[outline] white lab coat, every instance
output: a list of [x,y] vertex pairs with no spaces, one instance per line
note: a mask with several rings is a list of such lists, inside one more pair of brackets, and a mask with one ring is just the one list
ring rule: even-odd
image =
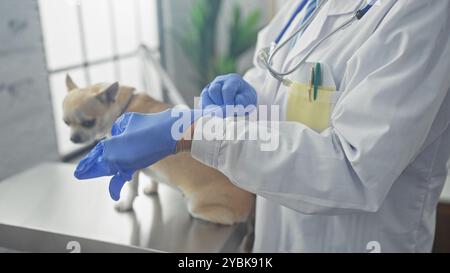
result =
[[[258,195],[254,252],[368,252],[372,250],[384,252],[431,252],[434,235],[436,206],[447,175],[446,164],[450,154],[450,37],[450,0],[381,0],[363,19],[324,43],[307,61],[325,63],[330,68],[326,77],[333,78],[339,97],[330,118],[330,128],[319,134],[296,121],[279,123],[280,148],[272,152],[262,151],[259,141],[217,140],[193,140],[192,155],[200,161],[221,171],[236,185]],[[315,42],[348,17],[364,0],[330,0],[293,48],[286,47],[275,61],[275,67],[286,69],[295,64]],[[259,104],[278,104],[284,112],[287,90],[256,64],[244,78],[258,91]],[[290,1],[259,35],[257,50],[271,44],[300,1]],[[237,121],[227,120],[227,126],[233,126]],[[298,18],[289,31],[297,27]]]

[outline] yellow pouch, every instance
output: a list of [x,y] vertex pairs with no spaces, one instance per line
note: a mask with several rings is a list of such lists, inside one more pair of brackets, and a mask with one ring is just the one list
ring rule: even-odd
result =
[[320,133],[329,127],[329,121],[333,105],[334,105],[336,92],[335,88],[325,87],[319,87],[316,101],[314,98],[310,99],[310,92],[309,94],[310,87],[309,85],[293,82],[289,87],[289,91],[287,103],[286,118],[287,121],[292,121],[299,122]]

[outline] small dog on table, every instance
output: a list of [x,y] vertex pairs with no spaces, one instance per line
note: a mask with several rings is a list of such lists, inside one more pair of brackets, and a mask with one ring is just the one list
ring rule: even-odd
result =
[[[157,194],[157,182],[168,184],[180,190],[186,198],[188,210],[193,217],[218,224],[229,225],[248,221],[253,210],[255,200],[254,195],[233,185],[228,178],[218,171],[203,164],[191,157],[189,153],[181,153],[169,157],[146,169],[140,171],[152,178],[152,182],[143,190],[147,194]],[[126,112],[155,113],[169,109],[169,105],[158,101],[143,93],[136,94],[133,87],[122,86],[117,83],[109,84],[97,84],[80,89],[67,74],[66,81],[68,93],[63,102],[63,109],[64,121],[71,129],[71,141],[75,143],[87,143],[108,136],[113,124],[119,116]],[[134,200],[138,193],[139,176],[137,172],[133,178],[121,200],[115,205],[116,209],[122,212],[132,210]],[[245,239],[251,241],[251,238]]]

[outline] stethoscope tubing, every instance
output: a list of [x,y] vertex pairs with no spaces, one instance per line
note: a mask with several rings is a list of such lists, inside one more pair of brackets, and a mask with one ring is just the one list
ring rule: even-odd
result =
[[[319,0],[318,5],[313,15],[297,30],[278,46],[277,40],[281,41],[282,37],[293,21],[292,17],[282,31],[276,41],[271,44],[267,60],[263,62],[264,66],[274,78],[288,85],[290,81],[284,78],[297,70],[315,50],[327,40],[338,32],[345,29],[351,25],[356,21],[361,19],[371,8],[377,0],[373,0],[361,10],[361,5],[353,15],[339,26],[324,37],[311,47],[301,60],[289,70],[282,72],[275,70],[272,66],[273,60],[280,50],[296,37],[300,32],[306,29],[317,16],[327,1],[328,0],[322,1]],[[307,1],[303,1],[294,14],[294,18],[304,7]]]

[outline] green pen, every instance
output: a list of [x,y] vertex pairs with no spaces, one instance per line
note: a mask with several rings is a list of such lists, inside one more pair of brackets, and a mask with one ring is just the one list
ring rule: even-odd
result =
[[314,85],[314,100],[317,100],[318,95],[318,91],[319,87],[320,86],[322,81],[321,72],[321,65],[320,63],[316,63],[315,68]]

